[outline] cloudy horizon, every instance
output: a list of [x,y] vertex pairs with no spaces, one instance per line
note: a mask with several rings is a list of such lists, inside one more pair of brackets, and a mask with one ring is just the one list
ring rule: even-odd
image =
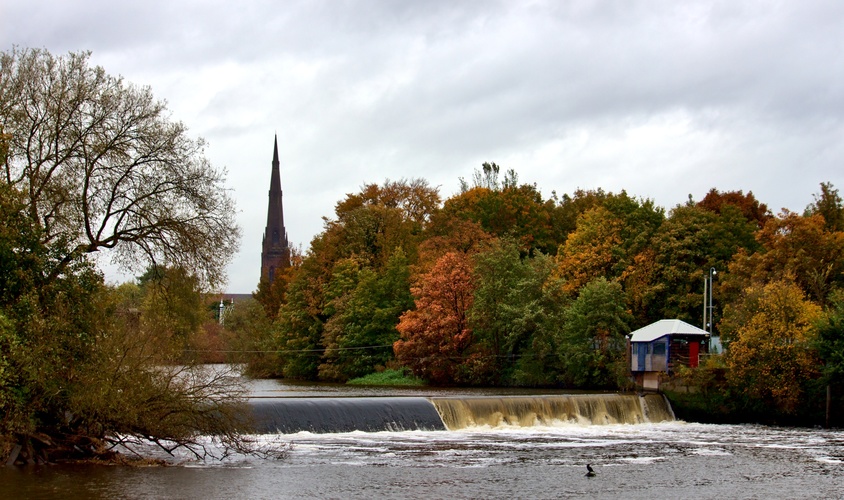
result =
[[134,84],[150,86],[156,97],[167,101],[173,119],[187,124],[190,135],[208,140],[207,156],[215,166],[227,168],[243,232],[242,247],[229,266],[229,293],[249,293],[257,287],[274,137],[278,133],[286,227],[292,244],[307,249],[338,201],[367,183],[418,177],[439,188],[443,200],[459,191],[459,177],[468,178],[486,160],[517,172],[520,182],[536,184],[545,198],[584,189],[623,190],[669,209],[693,197],[699,201],[710,189],[751,191],[776,214],[783,208],[802,213],[823,181],[844,188],[844,49],[844,2],[819,0],[802,2],[540,1],[463,2],[367,1],[212,2],[160,0],[141,2],[1,0],[0,5],[0,47],[46,48],[54,54],[90,50],[92,62]]

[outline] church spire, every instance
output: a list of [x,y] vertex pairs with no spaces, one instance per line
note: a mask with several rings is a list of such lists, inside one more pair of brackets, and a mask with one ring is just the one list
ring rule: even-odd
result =
[[275,279],[278,270],[288,267],[290,263],[290,256],[287,235],[284,224],[280,170],[278,151],[277,134],[274,139],[274,144],[268,206],[267,223],[263,237],[261,279],[265,279],[271,282]]

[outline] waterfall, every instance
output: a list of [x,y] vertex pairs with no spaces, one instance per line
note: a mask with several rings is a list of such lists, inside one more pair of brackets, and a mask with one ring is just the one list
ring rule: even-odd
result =
[[645,419],[650,422],[674,421],[676,418],[668,400],[663,394],[646,394],[641,396],[641,403]]
[[513,426],[517,427],[548,426],[567,424],[602,425],[611,424],[635,424],[675,420],[666,400],[660,395],[645,396],[613,394],[589,394],[585,395],[572,395],[459,398],[433,398],[432,401],[449,430],[480,426]]

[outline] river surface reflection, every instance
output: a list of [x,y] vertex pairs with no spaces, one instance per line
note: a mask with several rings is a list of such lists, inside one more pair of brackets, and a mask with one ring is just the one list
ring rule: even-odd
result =
[[[841,498],[844,487],[844,433],[837,431],[783,428],[749,425],[711,425],[677,422],[655,424],[587,426],[573,424],[550,427],[514,428],[480,428],[458,431],[428,431],[321,434],[304,433],[258,437],[269,444],[292,444],[287,457],[277,460],[235,456],[222,461],[196,462],[183,455],[180,466],[147,468],[70,466],[3,468],[0,477],[4,498],[505,498]],[[335,386],[292,386],[271,381],[257,382],[256,395],[288,391],[290,396],[391,395],[444,395],[410,390],[385,393],[383,389],[346,389]],[[599,472],[593,479],[583,476],[588,462]]]

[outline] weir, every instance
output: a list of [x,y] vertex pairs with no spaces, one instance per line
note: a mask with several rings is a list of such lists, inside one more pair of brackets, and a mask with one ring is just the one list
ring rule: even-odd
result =
[[564,395],[525,397],[439,398],[431,399],[449,430],[481,426],[497,427],[502,426],[528,427],[533,426],[551,426],[567,424],[596,425],[619,424],[639,424],[649,422],[674,421],[674,416],[668,403],[662,395],[654,394],[644,396],[615,394],[588,394],[584,395]]
[[495,427],[506,426],[517,427],[579,425],[637,424],[649,422],[673,421],[675,417],[667,400],[661,395],[584,394],[571,395],[489,397],[441,397],[435,398],[411,397],[288,398],[257,398],[250,401],[257,432],[289,434],[304,431],[316,433],[329,433],[359,431],[455,430],[482,426]]
[[436,410],[428,399],[420,397],[381,397],[363,398],[352,397],[348,398],[271,398],[250,400],[257,431],[262,434],[277,433],[286,434],[304,431],[319,433],[350,432],[355,430],[367,432],[421,430],[446,430],[442,420]]

